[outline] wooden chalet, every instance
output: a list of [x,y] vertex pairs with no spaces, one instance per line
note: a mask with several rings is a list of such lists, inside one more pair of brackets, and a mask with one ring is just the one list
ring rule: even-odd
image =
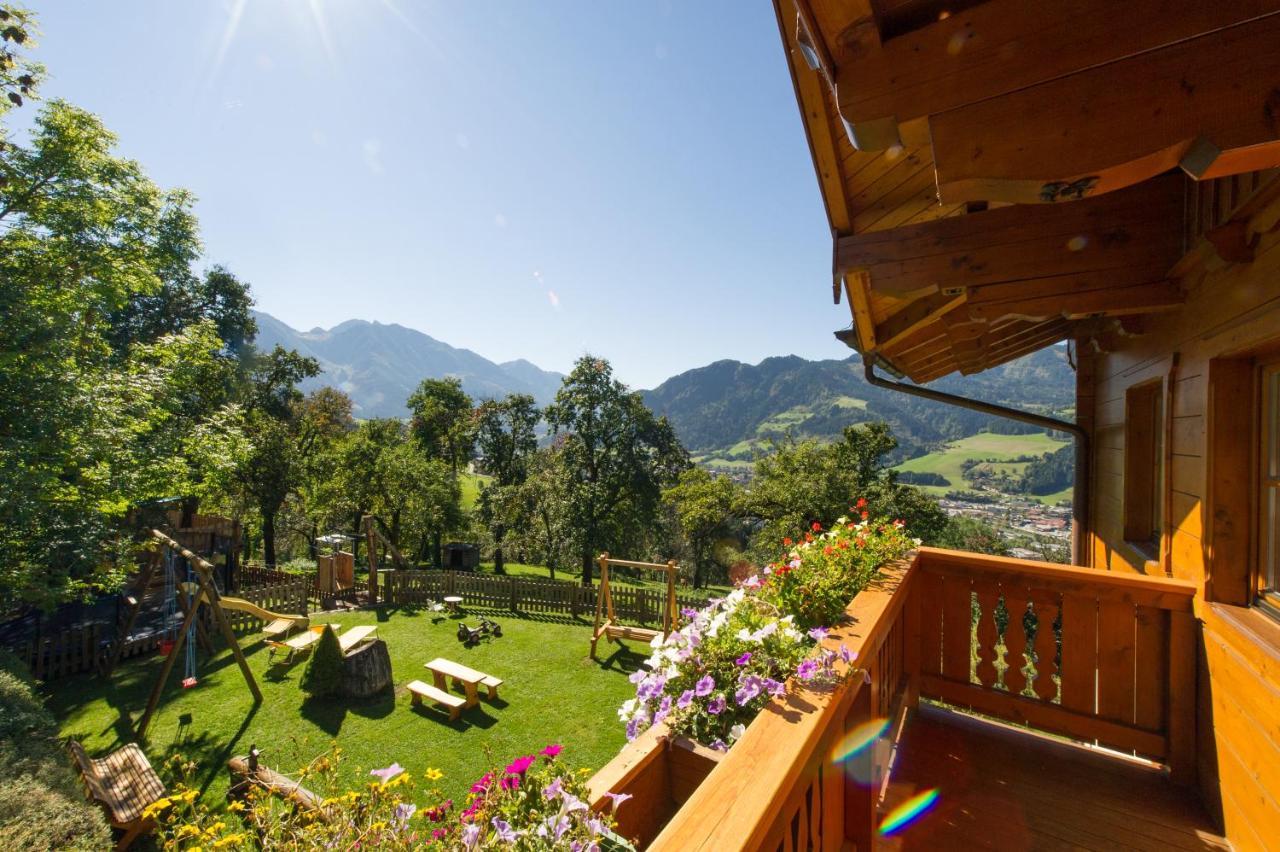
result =
[[[625,753],[596,779],[597,787],[636,792],[638,805],[618,810],[623,829],[657,849],[1280,849],[1280,168],[1280,3],[1276,0],[1057,0],[775,0],[779,28],[833,237],[832,294],[851,308],[851,325],[839,334],[874,371],[910,388],[952,373],[973,374],[1050,345],[1066,343],[1078,379],[1075,567],[925,548],[853,602],[851,623],[826,641],[855,648],[868,675],[833,690],[803,692],[775,702],[711,769],[694,770],[696,749]],[[894,809],[924,810],[895,831]]]

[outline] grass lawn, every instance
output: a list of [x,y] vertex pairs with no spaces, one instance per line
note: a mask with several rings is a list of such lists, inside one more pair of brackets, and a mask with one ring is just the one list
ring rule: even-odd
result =
[[[1019,435],[1009,435],[990,433],[981,433],[949,443],[945,449],[906,461],[896,469],[902,471],[939,473],[950,482],[950,486],[918,486],[934,496],[943,496],[948,490],[969,488],[961,473],[961,463],[970,458],[1006,461],[1022,455],[1040,455],[1060,449],[1065,443],[1042,433]],[[1071,497],[1071,492],[1070,488],[1058,493],[1040,496],[1026,495],[1049,506]]]
[[[399,762],[424,786],[423,771],[432,766],[446,774],[435,786],[461,803],[470,784],[491,764],[534,752],[552,741],[563,744],[569,765],[597,769],[613,757],[626,740],[615,709],[635,691],[626,678],[648,651],[637,643],[628,652],[608,644],[599,663],[587,658],[591,623],[556,617],[520,618],[508,612],[487,613],[501,624],[504,636],[467,649],[456,640],[457,619],[414,609],[391,608],[312,617],[339,625],[375,624],[391,655],[395,694],[361,701],[338,699],[308,702],[297,686],[306,663],[268,668],[266,650],[253,634],[240,640],[266,699],[256,708],[230,652],[224,649],[198,666],[199,686],[182,690],[178,665],[150,727],[144,749],[157,767],[176,750],[200,762],[200,783],[220,803],[227,787],[226,759],[257,745],[270,765],[291,773],[336,742],[344,751],[342,773],[353,785],[368,779],[368,770]],[[108,683],[93,675],[55,681],[46,688],[49,708],[60,723],[62,736],[80,738],[95,757],[132,739],[124,714],[139,717],[162,660],[156,655],[119,666]],[[457,724],[435,709],[413,710],[403,685],[414,679],[431,680],[423,664],[440,655],[504,679],[499,701],[465,711]],[[183,714],[190,714],[190,725],[181,725]]]
[[481,484],[489,481],[492,477],[482,474],[464,473],[459,474],[459,481],[461,492],[461,501],[463,508],[470,510],[475,508],[479,495],[479,489]]

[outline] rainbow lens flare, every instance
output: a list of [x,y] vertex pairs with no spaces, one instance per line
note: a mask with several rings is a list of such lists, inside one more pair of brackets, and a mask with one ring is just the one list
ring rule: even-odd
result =
[[873,719],[859,725],[852,729],[837,743],[832,752],[831,757],[832,761],[837,763],[845,761],[859,754],[885,734],[890,724],[890,719]]
[[882,822],[879,828],[880,835],[889,835],[903,828],[913,822],[931,808],[937,801],[939,797],[939,791],[937,787],[915,795],[891,811]]

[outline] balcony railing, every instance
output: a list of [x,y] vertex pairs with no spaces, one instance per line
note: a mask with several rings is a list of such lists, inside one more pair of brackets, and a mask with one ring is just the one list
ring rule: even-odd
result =
[[923,547],[911,562],[890,567],[849,606],[848,620],[824,640],[834,650],[842,643],[857,652],[858,675],[836,686],[798,690],[768,706],[726,756],[702,765],[705,780],[693,787],[687,778],[701,758],[685,749],[651,749],[663,732],[653,729],[596,776],[593,786],[637,795],[619,814],[622,830],[655,850],[812,849],[874,848],[878,828],[877,805],[888,769],[890,745],[922,695],[1006,721],[1167,763],[1175,780],[1189,781],[1194,765],[1194,586],[1181,581],[1119,574]]

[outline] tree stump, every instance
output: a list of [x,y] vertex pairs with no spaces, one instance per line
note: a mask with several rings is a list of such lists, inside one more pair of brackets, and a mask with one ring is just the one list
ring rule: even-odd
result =
[[379,639],[352,650],[343,658],[343,670],[340,691],[343,696],[354,698],[363,698],[372,696],[387,689],[392,684],[392,674],[390,656],[385,642]]

